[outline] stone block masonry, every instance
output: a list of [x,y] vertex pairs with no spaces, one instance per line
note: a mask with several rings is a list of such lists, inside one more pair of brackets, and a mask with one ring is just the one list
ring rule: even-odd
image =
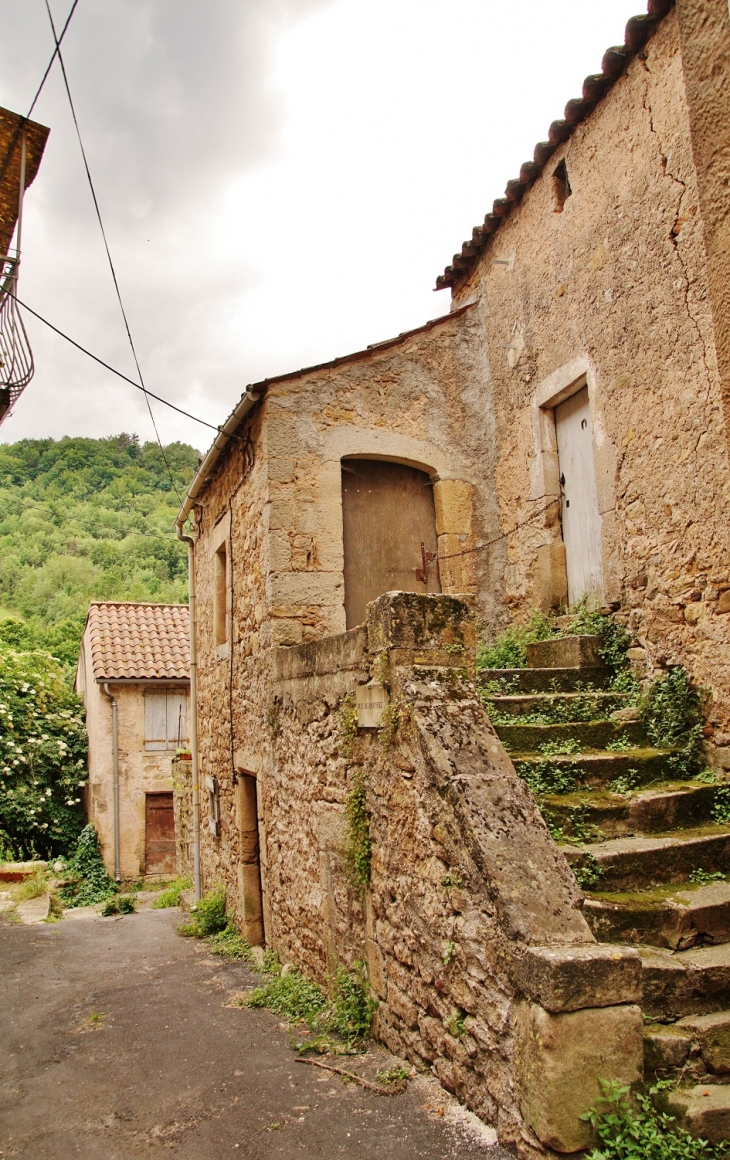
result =
[[[586,1127],[578,1118],[599,1094],[598,1079],[609,1065],[616,1077],[632,1083],[641,1072],[641,1021],[634,1004],[638,996],[638,957],[635,951],[597,946],[580,911],[581,895],[564,858],[551,839],[530,792],[518,776],[489,723],[469,676],[474,654],[474,622],[469,599],[396,592],[369,605],[367,625],[323,642],[276,653],[272,686],[277,710],[271,772],[266,780],[268,937],[280,954],[326,986],[336,965],[364,958],[379,1005],[375,1032],[391,1049],[432,1071],[523,1156],[544,1154],[545,1146],[568,1153],[586,1145]],[[365,776],[372,846],[371,880],[366,891],[353,885],[348,869],[347,795],[355,777]],[[390,702],[382,730],[356,730],[347,711],[354,688],[375,676],[389,686]],[[580,1024],[580,1048],[571,1028]],[[614,1048],[605,1047],[608,1027]]]

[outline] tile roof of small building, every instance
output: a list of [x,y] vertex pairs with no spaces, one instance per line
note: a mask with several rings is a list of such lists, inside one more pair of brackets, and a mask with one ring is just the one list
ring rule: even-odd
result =
[[492,211],[486,215],[483,223],[473,229],[471,238],[463,243],[460,253],[454,255],[452,262],[437,279],[435,289],[439,290],[453,285],[468,275],[493,234],[539,176],[556,149],[571,136],[576,126],[587,117],[623,73],[627,65],[645,44],[655,26],[674,6],[675,0],[647,0],[647,14],[630,18],[626,26],[624,44],[607,49],[603,57],[601,73],[588,76],[584,81],[581,98],[571,99],[566,106],[563,119],[553,121],[549,128],[547,141],[538,142],[534,150],[533,160],[522,163],[518,178],[508,181],[504,197],[494,200]]
[[94,680],[189,679],[189,618],[187,605],[114,602],[93,602],[89,610],[85,631],[90,643]]

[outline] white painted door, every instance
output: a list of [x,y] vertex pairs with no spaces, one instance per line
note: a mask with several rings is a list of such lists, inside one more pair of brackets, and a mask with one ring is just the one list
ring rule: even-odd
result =
[[603,599],[603,580],[601,538],[601,518],[599,513],[593,452],[593,440],[587,386],[555,408],[555,418],[560,472],[563,491],[563,538],[565,542],[569,604],[573,606],[586,596],[593,604]]

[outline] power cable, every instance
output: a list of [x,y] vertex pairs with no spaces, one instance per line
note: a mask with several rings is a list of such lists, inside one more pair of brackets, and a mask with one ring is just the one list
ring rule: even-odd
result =
[[[221,427],[204,420],[177,406],[131,379],[80,344],[41,315],[9,291],[8,291],[17,303],[45,325],[80,351],[112,373],[136,389],[145,393],[169,408],[189,419],[219,433],[223,433]],[[247,441],[234,433],[229,433],[226,438],[245,443]]]
[[142,372],[131,332],[105,230],[98,200],[90,170],[71,93],[67,74],[50,7],[49,0],[45,0],[46,7],[62,72],[64,83],[82,156],[84,166],[114,285],[128,340],[157,441],[173,487],[182,504],[182,497],[176,482],[162,443],[146,389]]
[[27,113],[16,130],[11,140],[7,155],[0,170],[0,186],[5,177],[16,146],[39,98],[57,55],[60,55],[60,47],[75,11],[79,0],[73,0],[73,3],[60,35],[56,42],[56,46],[52,55]]

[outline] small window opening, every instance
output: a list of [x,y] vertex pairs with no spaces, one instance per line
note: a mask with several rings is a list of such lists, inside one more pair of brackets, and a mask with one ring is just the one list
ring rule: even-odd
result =
[[553,173],[552,180],[553,188],[554,212],[562,213],[566,199],[573,194],[569,180],[566,163],[563,159],[558,165]]
[[228,638],[227,578],[227,546],[225,542],[215,553],[214,566],[215,571],[214,582],[214,628],[215,642],[217,646],[225,644]]

